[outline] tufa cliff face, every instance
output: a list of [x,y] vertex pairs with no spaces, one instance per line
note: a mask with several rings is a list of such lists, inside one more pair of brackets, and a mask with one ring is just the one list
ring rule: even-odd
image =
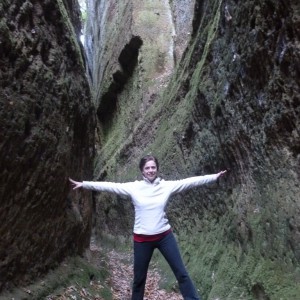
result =
[[80,27],[79,13],[77,1],[27,1],[12,0],[0,2],[0,62],[1,66],[0,75],[0,163],[1,167],[0,186],[0,275],[0,289],[16,284],[25,283],[59,263],[66,256],[82,252],[88,244],[91,227],[91,199],[88,194],[78,195],[70,192],[68,177],[92,176],[92,164],[94,152],[94,126],[95,122],[89,87],[85,74],[85,69],[81,49],[78,42]]
[[[299,80],[300,66],[299,42],[300,14],[299,1],[252,0],[238,1],[159,0],[87,1],[88,17],[86,28],[86,63],[79,43],[80,25],[77,0],[12,1],[2,0],[0,4],[0,123],[0,161],[1,165],[0,188],[0,289],[27,282],[59,263],[65,256],[80,253],[88,246],[91,229],[92,204],[91,192],[72,193],[66,178],[124,181],[140,178],[137,165],[141,155],[152,153],[159,158],[163,178],[176,179],[228,169],[228,176],[216,184],[190,191],[173,198],[168,207],[168,213],[189,271],[204,299],[297,299],[299,294],[300,228],[299,184],[300,168]],[[129,237],[132,230],[132,209],[129,200],[96,193],[93,219],[96,238],[104,240],[107,236]]]
[[[300,127],[299,74],[300,70],[299,37],[299,3],[295,1],[174,1],[98,1],[95,5],[89,0],[89,16],[87,31],[88,66],[97,114],[97,150],[94,179],[126,181],[139,178],[137,164],[142,154],[153,153],[159,157],[163,177],[171,179],[216,172],[225,168],[229,170],[228,176],[218,184],[191,191],[173,199],[168,207],[169,216],[180,241],[185,259],[191,274],[205,299],[296,299],[299,294],[300,228],[299,210],[300,142],[299,135]],[[95,231],[99,239],[107,234],[130,235],[132,227],[132,209],[129,201],[105,195],[97,195]]]

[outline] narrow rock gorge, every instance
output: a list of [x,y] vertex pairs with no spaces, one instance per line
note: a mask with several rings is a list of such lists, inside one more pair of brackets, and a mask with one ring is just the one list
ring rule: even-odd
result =
[[125,198],[85,191],[76,192],[69,190],[68,177],[80,180],[131,181],[141,178],[137,166],[141,156],[151,153],[159,158],[162,176],[168,180],[217,172],[222,169],[228,169],[227,176],[214,185],[192,190],[171,199],[168,208],[168,214],[190,274],[204,299],[298,300],[300,293],[299,271],[300,253],[300,108],[299,87],[300,65],[299,39],[300,35],[300,1],[248,0],[241,2],[233,0],[108,0],[87,0],[87,17],[84,30],[84,48],[79,41],[81,32],[79,6],[76,0],[9,1],[2,0],[0,4],[1,60],[0,81],[1,163],[0,290],[31,282],[57,265],[67,256],[83,253],[88,246],[91,233],[100,245],[112,240],[131,243],[133,216],[132,204]]

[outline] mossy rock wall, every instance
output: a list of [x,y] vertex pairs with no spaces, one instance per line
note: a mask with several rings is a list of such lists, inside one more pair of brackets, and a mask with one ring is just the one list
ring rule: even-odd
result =
[[[107,111],[107,125],[99,136],[99,149],[95,164],[94,178],[98,180],[130,181],[139,178],[137,164],[143,154],[154,153],[161,161],[161,171],[166,180],[217,172],[222,169],[228,169],[228,175],[217,184],[193,190],[171,199],[168,209],[168,214],[181,245],[183,255],[192,276],[205,299],[296,299],[300,293],[299,286],[300,235],[299,202],[300,189],[299,184],[300,168],[299,109],[299,5],[297,1],[216,1],[195,1],[190,41],[181,59],[172,70],[172,74],[149,101],[145,101],[148,90],[139,82],[144,78],[140,73],[143,56],[138,56],[137,62],[117,95],[117,104],[112,114],[103,107],[99,117],[100,125]],[[105,234],[130,236],[132,228],[132,208],[128,200],[106,195],[97,195],[95,230],[99,238]],[[103,73],[103,83],[109,82],[113,72]],[[101,96],[95,100],[101,107]],[[143,50],[144,44],[139,47],[140,54]],[[127,28],[133,32],[132,26]]]
[[70,191],[68,177],[79,178],[85,176],[92,176],[93,170],[95,116],[82,55],[82,47],[79,43],[80,23],[78,5],[76,1],[47,0],[41,1],[0,1],[0,68],[0,163],[1,167],[0,186],[0,289],[13,287],[15,284],[22,285],[43,274],[63,260],[68,255],[81,254],[89,244],[91,225],[92,200],[89,194],[80,195]]

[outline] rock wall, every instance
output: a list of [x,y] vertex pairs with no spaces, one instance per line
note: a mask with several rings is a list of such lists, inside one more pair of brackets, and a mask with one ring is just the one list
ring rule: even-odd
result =
[[24,1],[14,0],[0,2],[0,69],[0,163],[1,167],[0,184],[0,289],[9,288],[15,284],[24,284],[55,266],[66,256],[81,253],[89,243],[91,227],[91,195],[71,192],[68,177],[80,178],[84,176],[92,176],[94,148],[94,131],[95,119],[88,82],[86,77],[81,48],[79,44],[80,23],[77,1],[45,0],[41,1],[29,0]]
[[[118,164],[126,163],[132,151],[137,151],[137,157],[141,155],[142,148],[132,148],[136,134],[149,108],[159,101],[159,93],[166,85],[174,66],[174,26],[171,7],[167,1],[87,1],[88,18],[86,28],[85,44],[88,64],[88,71],[92,88],[93,97],[97,112],[97,121],[96,142],[97,154],[95,164],[95,178],[102,180],[106,178],[122,178],[123,174],[127,172],[126,168],[119,168]],[[95,230],[99,235],[104,232],[103,228],[114,226],[117,232],[120,226],[115,226],[114,218],[97,218],[95,220]],[[97,216],[108,214],[120,215],[115,210],[121,211],[126,208],[118,206],[119,201],[115,201],[117,205],[113,209],[109,203],[107,208],[96,205]],[[123,228],[128,231],[130,222],[127,215],[123,215],[123,221],[128,225]],[[128,207],[128,201],[123,204]]]
[[[159,39],[145,33],[156,25],[163,30],[167,27],[174,36],[179,35],[180,23],[176,10],[183,1],[175,0],[169,2],[144,1],[106,2],[103,11],[112,16],[101,23],[97,18],[102,18],[97,9],[91,17],[94,32],[99,32],[104,36],[109,33],[101,44],[92,43],[94,54],[90,60],[90,73],[97,71],[97,77],[91,75],[98,114],[98,149],[94,179],[126,181],[139,178],[137,166],[140,156],[153,152],[161,162],[162,174],[167,180],[215,172],[225,168],[229,170],[228,176],[218,184],[191,191],[174,198],[168,208],[170,218],[181,245],[184,258],[192,276],[205,299],[297,299],[299,293],[299,261],[300,257],[299,180],[300,173],[299,114],[299,3],[295,1],[220,1],[188,1],[187,10],[194,9],[185,31],[191,33],[186,47],[181,48],[179,59],[175,60],[176,46],[174,39],[167,43],[173,50],[173,66],[160,62],[159,66],[169,66],[168,71],[161,74],[152,71],[160,56],[152,57],[153,52],[147,51],[147,38],[160,49]],[[108,234],[130,235],[132,223],[132,210],[128,200],[98,194],[96,207],[97,217],[95,224],[98,237]],[[135,48],[130,71],[124,77],[121,54],[133,38],[142,42]],[[147,9],[146,28],[137,26],[144,5]],[[158,20],[163,2],[165,9],[173,14],[171,18],[164,14],[164,23]],[[122,16],[112,12],[123,11],[129,9]]]

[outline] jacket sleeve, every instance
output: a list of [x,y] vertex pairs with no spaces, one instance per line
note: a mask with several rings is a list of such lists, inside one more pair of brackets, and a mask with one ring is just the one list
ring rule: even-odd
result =
[[170,184],[171,194],[175,194],[189,189],[195,187],[203,185],[214,182],[218,179],[218,174],[210,174],[212,175],[197,176],[175,181],[168,181],[168,184]]
[[83,181],[83,183],[82,188],[86,189],[95,190],[93,191],[107,192],[120,195],[129,196],[131,195],[131,191],[133,183],[123,183],[105,182],[85,181]]

